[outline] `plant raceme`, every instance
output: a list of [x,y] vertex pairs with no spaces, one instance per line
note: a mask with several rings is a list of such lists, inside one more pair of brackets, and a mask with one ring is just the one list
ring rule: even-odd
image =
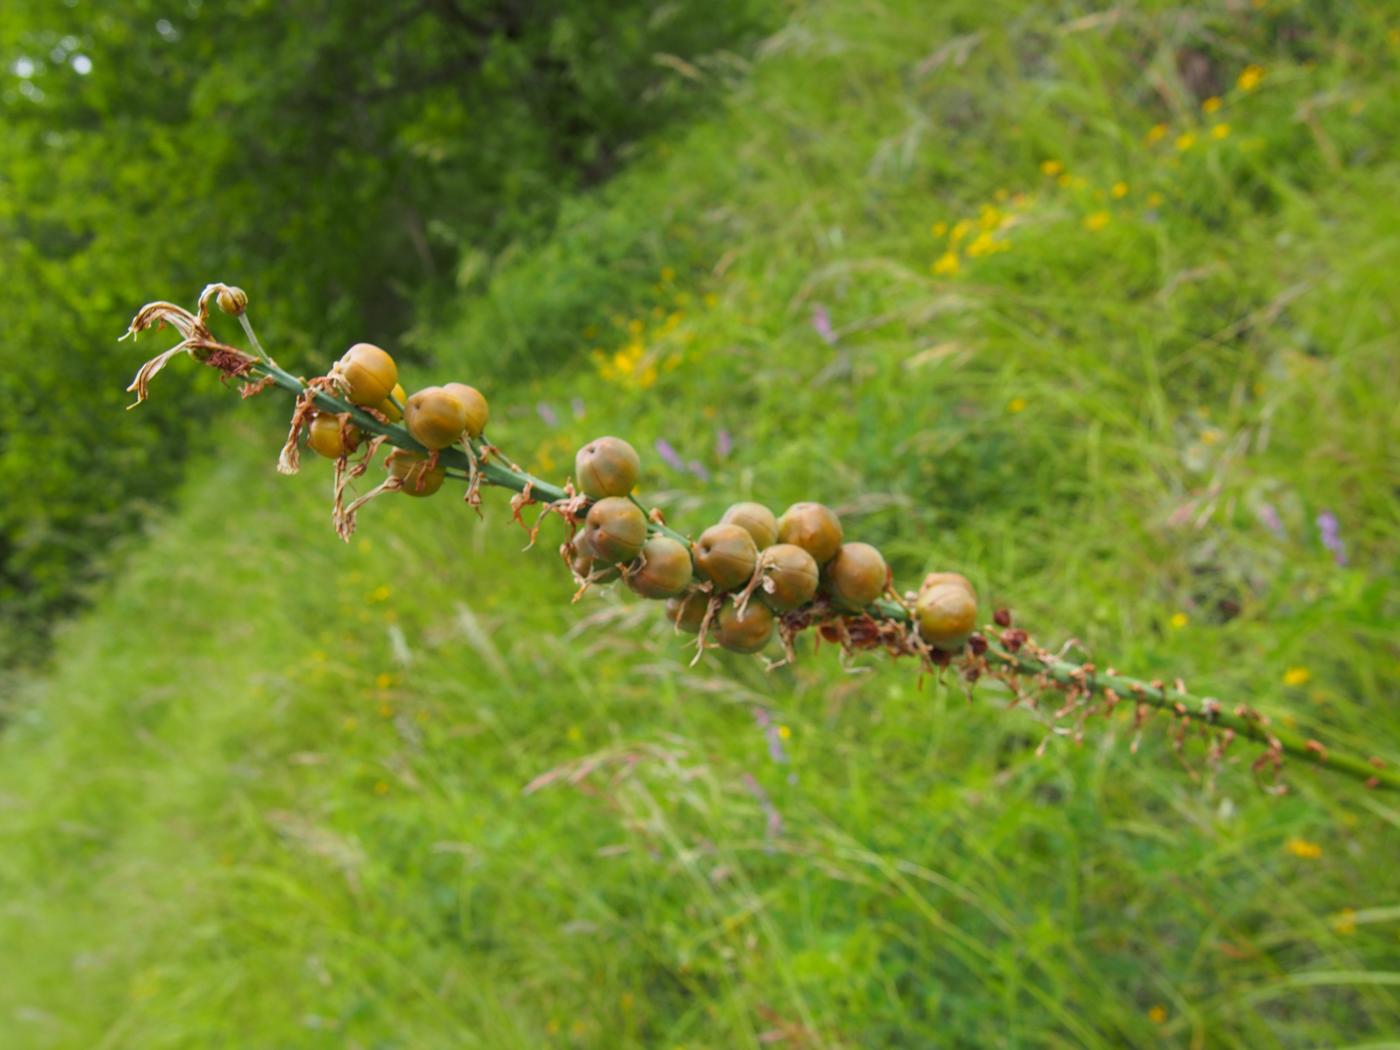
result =
[[[450,477],[466,481],[465,501],[480,513],[482,485],[510,489],[512,516],[536,539],[546,517],[558,516],[566,530],[559,554],[576,581],[575,601],[592,586],[621,579],[641,598],[665,601],[665,614],[679,632],[694,633],[697,661],[711,642],[736,653],[760,653],[776,641],[783,654],[770,668],[795,660],[797,636],[809,629],[848,654],[875,649],[915,658],[928,672],[955,674],[969,688],[984,677],[998,679],[1020,703],[1043,714],[1051,735],[1081,740],[1088,719],[1128,707],[1139,730],[1155,712],[1169,715],[1178,751],[1192,735],[1203,739],[1210,768],[1229,762],[1237,738],[1263,746],[1251,756],[1251,770],[1274,792],[1286,790],[1278,777],[1287,756],[1337,771],[1375,788],[1400,789],[1400,775],[1379,759],[1344,752],[1275,725],[1249,706],[1193,695],[1182,682],[1146,681],[1064,659],[1036,644],[1002,609],[981,626],[976,591],[963,575],[930,572],[916,591],[899,593],[884,557],[871,544],[847,539],[838,514],[818,502],[797,502],[779,516],[760,503],[739,502],[693,540],[667,524],[659,508],[646,509],[632,494],[644,468],[634,446],[615,436],[598,437],[578,450],[573,479],[559,486],[520,469],[486,438],[490,406],[480,390],[455,381],[405,395],[392,355],[368,342],[353,345],[326,374],[306,381],[283,370],[262,348],[247,316],[248,296],[238,288],[216,283],[204,289],[194,313],[167,302],[148,303],[132,320],[128,336],[170,325],[183,338],[142,366],[130,386],[139,403],[148,397],[151,378],[182,352],[238,383],[245,398],[278,386],[295,397],[290,429],[277,465],[284,474],[298,471],[302,444],[335,463],[334,524],[342,539],[351,537],[360,507],[385,494],[431,497]],[[210,302],[239,320],[252,351],[217,341],[208,327]],[[386,445],[383,481],[351,500],[351,489]],[[531,504],[544,508],[533,525],[526,525],[520,513]]]

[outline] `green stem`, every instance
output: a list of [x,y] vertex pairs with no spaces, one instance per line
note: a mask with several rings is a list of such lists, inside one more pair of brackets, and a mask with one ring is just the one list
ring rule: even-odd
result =
[[[1292,731],[1274,726],[1257,713],[1241,705],[1231,710],[1220,702],[1182,692],[1168,690],[1164,684],[1096,670],[1059,659],[1029,647],[1014,651],[990,641],[985,655],[990,664],[1020,674],[1041,677],[1089,696],[1114,697],[1132,706],[1140,703],[1214,728],[1227,730],[1313,765],[1346,774],[1372,787],[1400,790],[1400,772],[1361,757],[1322,747]],[[314,395],[316,405],[334,413],[347,413],[360,430],[382,436],[396,446],[426,454],[428,450],[416,441],[403,426],[385,423],[348,402],[317,389]],[[478,465],[484,483],[523,493],[528,486],[532,496],[547,503],[570,498],[563,488],[492,459]],[[252,370],[269,376],[274,383],[301,397],[308,385],[267,359],[253,362]],[[877,618],[910,623],[910,612],[895,601],[879,600],[866,610]],[[467,472],[471,466],[463,450],[448,447],[440,453],[443,465]],[[649,509],[632,498],[649,518],[649,531],[668,535],[689,546],[688,538],[667,526],[650,521]]]
[[[1166,684],[1096,670],[1092,665],[1078,665],[1029,648],[1013,650],[989,640],[986,656],[990,664],[1022,674],[1041,676],[1071,689],[1077,688],[1089,696],[1113,697],[1131,706],[1142,703],[1171,714],[1257,741],[1315,766],[1340,772],[1364,782],[1373,787],[1400,790],[1400,771],[1361,757],[1321,746],[1299,734],[1273,724],[1259,714],[1241,704],[1232,709],[1219,701],[1168,688]],[[879,617],[907,622],[910,618],[906,609],[894,602],[880,601],[870,610]]]

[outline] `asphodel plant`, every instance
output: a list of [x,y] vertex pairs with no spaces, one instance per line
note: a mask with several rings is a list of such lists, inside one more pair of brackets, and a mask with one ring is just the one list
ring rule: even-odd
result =
[[[871,649],[915,660],[923,672],[956,677],[968,690],[987,677],[1004,683],[1017,702],[1040,711],[1053,734],[1080,740],[1089,720],[1127,710],[1140,731],[1156,716],[1167,721],[1178,749],[1199,738],[1211,769],[1232,761],[1245,740],[1250,770],[1269,791],[1285,791],[1280,775],[1288,758],[1336,771],[1373,788],[1400,789],[1400,775],[1377,757],[1349,753],[1287,730],[1246,704],[1192,694],[1179,678],[1143,680],[1047,651],[999,609],[983,623],[973,585],[956,572],[929,573],[915,590],[899,591],[879,550],[848,537],[836,512],[817,502],[797,502],[779,515],[760,503],[736,502],[719,520],[693,536],[679,531],[633,495],[643,467],[634,447],[620,437],[601,436],[578,449],[573,477],[559,485],[525,472],[488,440],[489,402],[478,389],[456,381],[406,394],[391,354],[367,342],[351,346],[325,376],[303,379],[281,368],[260,344],[247,315],[248,296],[236,287],[211,283],[201,294],[194,312],[167,302],[149,303],[136,314],[126,335],[171,326],[182,340],[141,367],[130,387],[139,403],[148,397],[151,379],[181,353],[217,370],[247,398],[277,386],[294,399],[289,432],[277,462],[281,473],[297,473],[303,445],[334,464],[333,522],[340,537],[350,539],[360,510],[372,499],[393,495],[421,498],[439,493],[448,478],[465,483],[465,502],[480,513],[482,487],[509,489],[512,520],[527,530],[532,547],[547,517],[563,524],[559,555],[576,583],[575,600],[591,587],[619,581],[642,599],[661,601],[676,631],[695,635],[695,661],[714,645],[739,653],[775,652],[770,668],[796,660],[798,637],[809,629],[850,656]],[[249,350],[215,340],[208,323],[211,302],[240,322]],[[382,480],[357,493],[356,485],[381,455]],[[521,516],[531,505],[540,508],[532,523]]]

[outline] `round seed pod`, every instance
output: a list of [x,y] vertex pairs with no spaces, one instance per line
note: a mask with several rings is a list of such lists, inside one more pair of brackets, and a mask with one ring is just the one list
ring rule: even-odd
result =
[[791,543],[806,549],[821,566],[834,556],[842,544],[843,532],[839,517],[829,508],[816,502],[802,502],[790,506],[778,521],[778,541],[786,543]]
[[607,436],[595,439],[579,449],[576,455],[575,475],[581,490],[591,499],[627,496],[637,483],[640,473],[640,459],[634,448],[622,438]]
[[466,423],[463,429],[470,438],[479,438],[489,420],[489,405],[485,397],[477,389],[466,384],[453,382],[444,385],[444,389],[458,398],[466,410]]
[[221,311],[232,316],[240,316],[245,312],[248,302],[248,296],[242,289],[235,286],[225,286],[217,294],[217,304]]
[[737,524],[718,524],[706,529],[692,546],[695,564],[702,578],[710,581],[721,591],[732,590],[742,586],[752,577],[757,563],[758,551],[755,542],[747,530]]
[[819,568],[814,558],[804,549],[793,544],[778,543],[761,552],[760,561],[764,568],[765,581],[758,593],[771,608],[779,612],[789,611],[810,601],[815,595],[819,581]]
[[429,470],[426,456],[407,449],[395,448],[386,459],[386,466],[390,473],[402,481],[401,491],[405,494],[416,497],[426,497],[434,494],[442,487],[446,474],[445,468],[441,463]]
[[467,408],[457,396],[440,386],[432,386],[421,390],[410,396],[405,404],[405,423],[410,433],[420,444],[431,450],[439,450],[455,444],[462,439],[468,420]]
[[738,525],[749,532],[759,551],[771,546],[777,541],[778,529],[777,519],[771,510],[764,505],[754,502],[742,502],[734,504],[727,509],[721,518],[721,523]]
[[334,459],[350,454],[358,447],[361,437],[360,431],[352,425],[342,426],[343,416],[335,414],[318,412],[308,428],[308,446],[324,457]]
[[632,590],[646,598],[669,598],[682,592],[691,582],[693,571],[691,556],[685,545],[667,536],[657,535],[645,541],[640,556],[641,566],[628,574],[627,581]]
[[835,605],[854,610],[864,609],[883,593],[889,580],[889,569],[880,552],[872,545],[856,542],[843,544],[822,570],[823,588]]
[[374,406],[380,404],[394,388],[397,382],[397,367],[392,357],[384,350],[372,344],[356,343],[332,366],[332,373],[345,383],[346,398],[356,404]]
[[667,600],[665,610],[667,618],[685,632],[693,634],[698,633],[708,607],[708,597],[700,592],[694,592],[689,595],[674,597]]
[[396,383],[391,392],[376,408],[392,423],[396,423],[402,420],[403,416],[400,410],[391,399],[396,399],[400,405],[406,403],[407,395],[402,385]]
[[588,541],[597,557],[609,563],[628,562],[639,554],[646,540],[646,518],[640,508],[629,500],[619,497],[607,497],[591,505],[586,518],[585,530]]
[[969,580],[961,574],[948,572],[932,572],[926,575],[920,586],[919,591],[921,595],[936,586],[943,584],[953,584],[962,587],[975,597],[975,590]]
[[920,635],[930,646],[947,651],[956,651],[962,648],[977,625],[977,601],[970,591],[955,583],[943,583],[930,588],[919,597],[916,607],[916,618]]
[[716,618],[717,629],[716,638],[723,647],[731,651],[742,653],[756,653],[766,645],[773,634],[775,618],[773,612],[766,606],[756,602],[749,602],[741,618],[734,604],[724,605]]
[[597,576],[593,578],[593,583],[608,583],[617,579],[621,573],[617,564],[610,565],[598,557],[589,542],[586,530],[578,532],[574,539],[574,553],[570,561],[571,567],[576,576],[582,579],[586,579],[596,572]]

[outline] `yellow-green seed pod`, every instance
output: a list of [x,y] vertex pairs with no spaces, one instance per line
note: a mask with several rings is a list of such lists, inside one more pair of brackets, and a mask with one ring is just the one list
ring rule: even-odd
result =
[[225,286],[217,294],[217,304],[222,312],[232,316],[240,316],[245,312],[248,304],[248,297],[245,291],[235,286]]
[[628,572],[627,581],[632,590],[643,597],[657,599],[672,597],[681,593],[692,581],[694,572],[690,553],[685,545],[668,536],[658,535],[648,539],[643,546],[639,559],[639,565]]
[[721,518],[721,523],[739,525],[749,532],[759,550],[763,550],[777,542],[778,526],[777,518],[769,508],[756,502],[741,502],[730,505]]
[[581,579],[592,578],[592,583],[609,583],[617,579],[621,574],[619,566],[608,563],[597,556],[588,539],[587,530],[581,530],[574,538],[574,553],[570,560],[571,568],[575,575]]
[[761,552],[760,563],[763,567],[764,580],[758,593],[771,608],[779,612],[787,612],[811,601],[815,595],[819,581],[819,566],[806,550],[793,544],[778,543]]
[[334,459],[351,454],[358,446],[361,439],[361,432],[353,425],[343,425],[345,417],[340,415],[318,412],[308,428],[308,446],[324,457]]
[[766,606],[757,602],[750,602],[741,617],[735,604],[726,604],[716,617],[716,640],[726,649],[740,653],[756,653],[765,646],[773,634],[775,619],[773,612]]
[[701,592],[693,592],[688,595],[668,599],[665,608],[666,617],[681,630],[693,634],[698,633],[708,607],[708,596]]
[[390,396],[386,397],[376,408],[392,423],[396,423],[402,420],[403,416],[398,406],[394,403],[396,399],[399,405],[403,405],[407,399],[406,391],[401,384],[395,384]]
[[638,556],[645,542],[647,525],[645,516],[637,505],[622,497],[610,497],[599,500],[590,507],[585,522],[585,530],[588,541],[598,558],[610,563],[628,562]]
[[879,551],[868,543],[844,543],[822,570],[822,584],[825,592],[836,606],[852,610],[863,610],[885,591],[890,579],[888,566]]
[[405,405],[405,425],[415,440],[430,450],[439,450],[456,444],[462,439],[468,420],[466,407],[458,397],[441,386],[432,386],[419,391],[409,397]]
[[919,593],[922,594],[940,584],[954,584],[962,587],[975,597],[975,589],[969,580],[961,574],[948,572],[932,572],[926,575],[919,588]]
[[445,467],[441,463],[429,470],[426,456],[410,450],[395,448],[386,459],[386,467],[392,475],[402,481],[401,492],[409,496],[420,497],[431,496],[441,489],[446,475]]
[[819,565],[823,565],[835,555],[842,544],[843,532],[839,517],[829,508],[816,502],[802,502],[789,507],[779,520],[778,535],[779,542],[790,543],[802,547],[810,553]]
[[731,524],[718,524],[706,529],[693,544],[694,561],[701,577],[713,583],[719,591],[736,590],[750,580],[757,564],[758,550],[751,535],[742,526]]
[[489,420],[489,404],[479,390],[466,384],[453,382],[444,385],[444,389],[461,401],[466,411],[465,433],[472,438],[480,438]]
[[372,344],[359,343],[352,346],[332,367],[332,375],[339,379],[347,399],[355,404],[376,406],[382,402],[394,388],[397,382],[397,367],[392,357],[384,350]]
[[942,583],[934,586],[920,596],[916,605],[916,618],[920,635],[930,645],[938,649],[954,652],[962,648],[977,625],[977,601],[970,591],[955,583]]
[[640,476],[640,459],[634,448],[622,438],[607,436],[595,439],[582,447],[576,455],[575,474],[580,490],[591,499],[628,496],[634,488]]

